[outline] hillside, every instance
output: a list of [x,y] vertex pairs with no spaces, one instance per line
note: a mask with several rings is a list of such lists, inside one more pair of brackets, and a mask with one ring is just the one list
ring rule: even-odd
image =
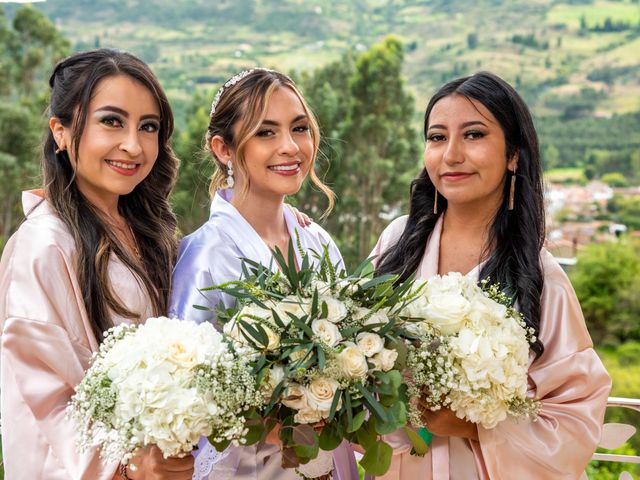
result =
[[212,2],[207,0],[157,0],[150,2],[135,0],[50,0],[35,5],[49,16],[78,49],[109,46],[131,50],[151,63],[177,103],[187,101],[195,88],[211,88],[240,68],[256,65],[268,65],[283,69],[307,70],[336,59],[349,48],[364,50],[389,33],[397,34],[405,41],[407,49],[405,72],[419,111],[423,108],[429,95],[446,79],[484,69],[500,74],[516,85],[539,115],[608,116],[640,109],[640,5],[637,1],[573,0],[515,0],[507,2],[495,0],[420,1],[400,0],[360,0],[348,2],[329,0],[225,0]]

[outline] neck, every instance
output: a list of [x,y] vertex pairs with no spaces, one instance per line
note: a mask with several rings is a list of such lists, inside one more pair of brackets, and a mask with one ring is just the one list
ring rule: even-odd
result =
[[119,195],[113,195],[108,197],[104,197],[89,193],[89,194],[81,189],[80,190],[90,203],[108,218],[114,221],[119,221],[121,217],[118,209]]
[[469,238],[476,239],[484,245],[488,237],[492,222],[496,211],[481,210],[467,207],[468,206],[457,206],[449,204],[444,214],[443,223],[443,228],[452,235]]
[[265,242],[270,245],[276,244],[282,239],[289,236],[283,212],[284,204],[284,197],[271,197],[265,198],[249,191],[243,196],[239,193],[233,196],[231,203],[254,229]]

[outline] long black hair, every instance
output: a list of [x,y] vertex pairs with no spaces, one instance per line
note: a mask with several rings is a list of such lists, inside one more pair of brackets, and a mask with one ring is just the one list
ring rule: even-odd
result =
[[90,102],[97,86],[104,79],[119,75],[127,76],[149,89],[160,109],[160,125],[158,141],[158,157],[150,173],[131,193],[121,196],[118,203],[119,212],[130,226],[140,251],[142,266],[122,246],[100,212],[83,196],[76,183],[72,159],[67,151],[58,151],[53,133],[49,130],[43,145],[42,164],[44,180],[45,196],[67,227],[74,238],[77,251],[76,263],[78,279],[89,320],[96,338],[101,341],[105,330],[113,326],[113,313],[137,320],[137,313],[123,305],[111,288],[108,271],[111,253],[115,254],[141,281],[151,302],[155,315],[166,314],[172,269],[177,248],[176,219],[170,207],[168,199],[176,178],[179,163],[171,148],[170,140],[173,130],[173,115],[168,100],[157,79],[148,66],[138,58],[128,53],[107,49],[76,53],[58,63],[50,78],[51,95],[49,115],[58,118],[64,127],[71,128],[73,139],[72,152],[78,152],[85,126]]
[[[508,171],[503,193],[503,199],[492,221],[487,242],[493,249],[480,274],[480,279],[489,277],[491,282],[499,284],[518,304],[528,326],[533,328],[538,338],[539,332],[543,275],[540,259],[540,251],[543,245],[545,224],[542,173],[537,136],[530,111],[521,97],[509,84],[497,76],[487,72],[481,72],[471,76],[457,79],[444,85],[431,99],[425,111],[424,124],[425,139],[429,125],[429,116],[435,104],[441,99],[455,94],[480,102],[494,115],[504,132],[507,158],[518,155],[517,174]],[[438,214],[433,213],[435,187],[424,169],[411,184],[409,217],[402,235],[394,246],[382,253],[377,270],[378,274],[395,273],[403,280],[416,271],[424,254],[427,240],[440,216],[447,209],[447,199],[438,194]],[[512,174],[516,176],[514,210],[508,210],[508,197]],[[543,352],[543,344],[538,340],[530,347],[538,356]]]

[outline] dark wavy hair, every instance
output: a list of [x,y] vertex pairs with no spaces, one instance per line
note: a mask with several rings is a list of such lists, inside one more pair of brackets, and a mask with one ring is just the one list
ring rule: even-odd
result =
[[[533,328],[538,338],[539,330],[543,273],[539,258],[544,239],[545,222],[542,175],[538,141],[531,114],[524,101],[510,85],[496,75],[486,72],[481,72],[471,76],[457,79],[444,85],[431,99],[425,111],[424,124],[425,139],[429,125],[429,116],[435,104],[441,99],[455,94],[480,102],[494,115],[504,132],[507,158],[518,155],[514,210],[508,211],[508,197],[512,173],[508,171],[503,193],[504,200],[499,207],[492,222],[485,250],[493,248],[480,274],[480,278],[490,278],[491,282],[496,283],[517,302],[528,326]],[[447,199],[438,194],[438,214],[433,213],[435,188],[425,168],[411,184],[409,217],[404,230],[396,244],[381,255],[377,270],[379,274],[394,273],[405,279],[417,270],[425,251],[427,240],[440,216],[447,209]],[[543,344],[538,340],[530,347],[538,356],[543,352]]]
[[57,117],[64,126],[71,129],[73,140],[72,152],[77,152],[86,124],[89,104],[99,83],[109,77],[124,75],[146,87],[154,97],[160,110],[159,149],[157,160],[148,176],[129,193],[119,197],[118,210],[130,226],[140,251],[142,261],[138,262],[122,246],[102,215],[78,189],[71,159],[67,151],[58,152],[53,133],[49,130],[43,145],[42,162],[45,196],[74,237],[77,251],[77,273],[83,299],[93,331],[98,341],[102,341],[104,331],[113,326],[113,313],[136,321],[139,314],[122,304],[111,288],[108,271],[110,257],[113,252],[139,279],[151,302],[155,315],[166,314],[172,269],[177,249],[176,219],[170,207],[168,199],[176,179],[179,162],[171,147],[170,140],[173,130],[173,115],[168,100],[157,79],[148,66],[138,58],[128,53],[107,49],[100,49],[75,54],[59,62],[50,77],[51,97],[49,108],[49,117]]

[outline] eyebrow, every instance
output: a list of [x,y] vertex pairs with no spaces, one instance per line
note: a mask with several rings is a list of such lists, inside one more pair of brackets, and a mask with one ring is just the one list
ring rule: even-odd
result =
[[[264,119],[262,123],[264,125],[280,126],[280,123],[276,121],[268,119]],[[289,123],[295,123],[301,120],[306,119],[308,118],[306,114],[301,114],[297,116]]]
[[[478,120],[467,122],[461,125],[462,128],[466,128],[470,126],[479,125],[480,125],[484,126],[488,128],[488,127],[484,122]],[[429,126],[428,130],[435,129],[442,129],[446,130],[448,128],[444,125],[438,124],[433,125]]]
[[[120,114],[121,115],[126,118],[128,118],[129,114],[127,111],[115,106],[106,105],[108,106],[101,107],[95,110],[95,112],[108,111]],[[155,114],[148,114],[141,116],[141,120],[150,119],[154,119],[160,122],[160,117]]]

